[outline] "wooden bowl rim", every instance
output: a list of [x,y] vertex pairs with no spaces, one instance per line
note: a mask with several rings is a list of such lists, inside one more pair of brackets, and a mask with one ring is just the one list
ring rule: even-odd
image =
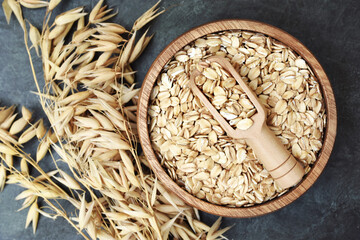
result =
[[[194,28],[179,36],[164,48],[154,61],[148,71],[145,77],[141,88],[137,113],[138,123],[137,123],[140,141],[144,153],[151,167],[155,174],[168,190],[174,193],[186,203],[200,210],[216,215],[228,217],[245,218],[263,215],[277,210],[293,202],[308,190],[315,182],[323,170],[330,156],[335,141],[337,122],[337,116],[335,100],[329,79],[320,64],[312,53],[298,40],[288,33],[278,28],[268,24],[253,20],[233,19],[227,19],[218,21],[210,22]],[[249,207],[229,207],[216,205],[200,199],[192,195],[176,184],[165,171],[160,164],[151,146],[149,135],[147,120],[147,113],[151,91],[156,80],[163,67],[174,55],[178,51],[191,42],[198,38],[208,34],[228,30],[242,30],[262,33],[275,39],[288,46],[300,55],[310,66],[319,81],[322,91],[326,106],[327,120],[323,145],[316,161],[313,165],[310,171],[298,185],[292,188],[286,193],[267,202]]]

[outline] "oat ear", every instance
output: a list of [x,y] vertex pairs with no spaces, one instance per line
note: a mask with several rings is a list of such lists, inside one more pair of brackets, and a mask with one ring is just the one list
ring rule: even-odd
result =
[[8,5],[16,17],[18,21],[24,32],[26,31],[26,27],[24,19],[23,19],[21,7],[19,3],[14,0],[7,0]]
[[155,5],[148,10],[141,16],[136,20],[134,24],[132,29],[135,31],[137,31],[141,29],[143,27],[149,22],[164,12],[166,11],[164,10],[163,10],[159,12],[159,8],[155,8],[160,4],[161,0],[159,0]]

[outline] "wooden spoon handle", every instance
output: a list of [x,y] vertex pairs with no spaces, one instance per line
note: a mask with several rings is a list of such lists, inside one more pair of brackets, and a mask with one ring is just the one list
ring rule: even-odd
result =
[[251,137],[245,141],[252,147],[254,152],[257,157],[274,179],[280,187],[284,189],[293,186],[299,182],[305,174],[304,169],[301,163],[296,160],[292,155],[284,146],[279,139],[275,136],[274,132],[270,130],[266,124],[264,124],[257,136]]

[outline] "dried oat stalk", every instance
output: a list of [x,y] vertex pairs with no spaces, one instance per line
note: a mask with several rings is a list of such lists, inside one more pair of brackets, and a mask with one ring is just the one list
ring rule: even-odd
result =
[[[26,189],[16,197],[16,200],[24,200],[22,207],[18,210],[29,208],[26,221],[26,228],[32,221],[33,230],[35,234],[39,216],[40,214],[49,217],[54,218],[57,216],[62,216],[66,218],[66,213],[61,210],[61,208],[56,206],[50,199],[67,199],[72,198],[68,194],[53,181],[52,177],[56,178],[55,176],[59,171],[53,171],[46,174],[37,163],[39,162],[32,159],[29,155],[22,151],[22,144],[25,144],[32,139],[36,137],[39,142],[51,141],[51,132],[45,128],[42,119],[32,124],[32,113],[24,107],[22,109],[22,116],[16,120],[15,106],[7,108],[2,107],[0,111],[0,156],[1,160],[0,167],[0,189],[2,190],[6,184],[17,184]],[[41,199],[54,210],[56,210],[54,214],[50,214],[41,210],[37,203]],[[30,175],[29,166],[36,170],[41,175],[35,178]],[[14,168],[14,161],[20,161],[20,169]],[[47,147],[46,151],[50,150]]]
[[[33,27],[30,28],[30,39],[35,49],[40,48],[44,74],[45,86],[42,90],[33,69],[34,77],[41,103],[52,128],[45,134],[42,120],[36,123],[22,134],[22,142],[37,136],[41,138],[37,152],[36,160],[28,159],[25,154],[20,155],[7,144],[0,145],[0,151],[7,152],[24,159],[20,170],[0,167],[0,188],[4,185],[7,170],[11,172],[8,182],[20,184],[26,189],[17,199],[25,199],[24,208],[30,207],[27,222],[36,225],[39,214],[53,218],[60,216],[68,220],[85,238],[98,239],[167,239],[171,236],[177,239],[219,239],[227,229],[219,230],[220,219],[211,227],[201,222],[197,211],[169,192],[154,177],[145,159],[137,154],[136,107],[139,89],[134,86],[134,72],[130,64],[137,59],[153,36],[147,36],[147,31],[136,41],[136,35],[147,23],[163,12],[156,9],[158,3],[139,18],[129,32],[119,24],[104,22],[116,14],[100,1],[89,14],[89,24],[84,20],[88,15],[83,7],[72,9],[57,16],[52,24],[48,23],[51,11],[61,2],[53,0],[46,4],[48,7],[40,37]],[[70,172],[59,169],[54,160],[57,170],[45,174],[38,165],[51,147],[69,167]],[[63,211],[56,199],[68,200],[76,208],[76,217],[69,218],[68,213]],[[43,199],[54,213],[43,212],[37,205],[37,199]],[[29,174],[27,165],[29,161],[42,175],[33,179]],[[21,127],[29,120],[29,115],[25,110],[22,118],[13,123]],[[6,133],[7,141],[13,144],[19,144],[17,138],[10,138],[12,133]],[[54,182],[58,182],[69,189],[69,195]],[[17,133],[21,131],[17,126],[13,131]],[[71,32],[72,26],[76,26],[76,32]],[[46,2],[39,1],[37,7]],[[85,195],[90,196],[90,200],[85,199]],[[8,16],[11,12],[6,10]],[[6,0],[5,5],[11,0]]]

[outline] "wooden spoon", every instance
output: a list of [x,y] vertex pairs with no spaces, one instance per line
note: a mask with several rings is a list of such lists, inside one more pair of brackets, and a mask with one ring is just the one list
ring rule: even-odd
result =
[[228,60],[222,57],[213,56],[206,59],[211,62],[215,62],[219,64],[233,76],[255,107],[257,111],[251,118],[254,122],[252,126],[246,130],[237,129],[233,129],[225,119],[220,114],[199,89],[195,83],[195,78],[201,74],[198,70],[191,71],[190,81],[189,85],[193,92],[210,112],[227,134],[230,137],[237,139],[244,139],[252,148],[254,152],[265,168],[271,175],[280,187],[284,189],[295,185],[304,177],[304,169],[301,163],[296,160],[269,128],[266,124],[266,113],[264,108],[253,91],[244,82]]

